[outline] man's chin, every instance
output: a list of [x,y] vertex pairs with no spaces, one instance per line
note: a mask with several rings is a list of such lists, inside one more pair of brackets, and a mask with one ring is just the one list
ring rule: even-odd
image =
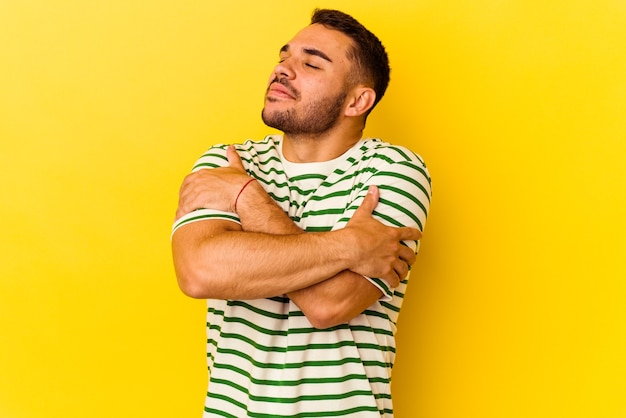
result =
[[263,108],[261,116],[262,116],[262,120],[265,125],[269,127],[281,130],[282,123],[273,115],[269,114],[269,112],[265,109],[267,108]]

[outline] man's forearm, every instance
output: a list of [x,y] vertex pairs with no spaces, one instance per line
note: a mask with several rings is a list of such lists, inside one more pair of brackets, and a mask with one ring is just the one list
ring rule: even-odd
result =
[[228,221],[209,221],[191,223],[181,227],[175,232],[172,238],[174,261],[179,282],[183,291],[191,296],[201,298],[232,299],[252,299],[275,296],[315,284],[345,269],[346,260],[341,258],[339,249],[334,238],[325,234],[308,234],[280,235],[240,231],[229,229]]
[[341,249],[342,237],[348,239],[349,235],[341,232],[305,234],[262,189],[258,184],[254,183],[247,188],[239,204],[241,227],[231,222],[225,221],[196,222],[179,228],[172,238],[174,260],[180,284],[184,291],[194,297],[232,299],[250,299],[274,296],[305,288],[327,279],[346,269],[347,262]]
[[281,235],[295,235],[305,233],[302,229],[295,224],[283,210],[267,193],[257,182],[252,182],[240,196],[237,210],[243,231]]

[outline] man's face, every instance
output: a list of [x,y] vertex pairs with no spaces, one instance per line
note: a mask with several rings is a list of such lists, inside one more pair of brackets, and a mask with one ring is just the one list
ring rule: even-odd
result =
[[343,114],[345,101],[350,86],[345,85],[351,65],[347,57],[347,52],[352,44],[351,39],[339,31],[328,29],[321,25],[315,24],[304,28],[286,45],[281,49],[279,62],[271,75],[265,97],[265,105],[262,113],[263,121],[270,126],[292,135],[320,134],[335,126]]

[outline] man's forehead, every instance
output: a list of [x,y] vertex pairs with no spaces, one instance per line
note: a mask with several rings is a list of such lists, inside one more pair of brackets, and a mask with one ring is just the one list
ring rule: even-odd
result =
[[287,52],[296,49],[300,51],[314,55],[320,55],[314,51],[320,52],[325,55],[327,60],[333,62],[333,58],[342,58],[347,56],[347,53],[352,44],[352,40],[345,34],[337,30],[326,27],[320,24],[313,24],[304,28],[300,31],[286,44],[281,48],[280,52]]

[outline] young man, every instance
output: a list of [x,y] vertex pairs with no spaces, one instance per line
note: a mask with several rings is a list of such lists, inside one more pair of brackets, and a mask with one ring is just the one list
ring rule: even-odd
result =
[[269,79],[262,116],[265,123],[285,133],[233,146],[217,145],[202,156],[182,184],[172,240],[174,262],[180,287],[189,296],[209,299],[207,316],[209,385],[204,417],[310,417],[315,416],[392,417],[390,378],[395,355],[395,326],[407,283],[408,270],[415,259],[430,200],[430,178],[422,160],[409,150],[374,139],[361,139],[367,116],[385,92],[389,79],[388,57],[380,41],[353,18],[334,10],[315,10],[311,22],[280,50],[280,59]]

